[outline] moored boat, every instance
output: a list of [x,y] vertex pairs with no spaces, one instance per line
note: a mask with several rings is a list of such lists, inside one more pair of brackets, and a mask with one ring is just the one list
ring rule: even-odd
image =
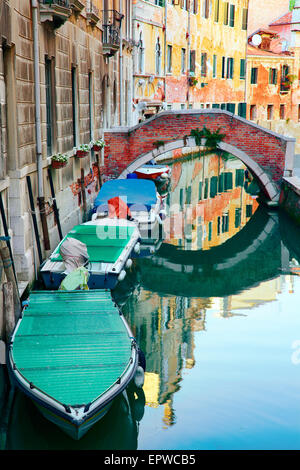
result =
[[30,294],[28,305],[23,311],[11,338],[7,353],[7,364],[11,381],[24,393],[31,398],[42,414],[50,421],[57,425],[72,438],[79,439],[98,421],[108,412],[115,398],[121,394],[132,381],[138,369],[139,350],[128,324],[121,313],[112,301],[110,292],[103,290],[75,291],[35,291]]
[[68,239],[73,238],[86,246],[87,252],[87,257],[85,265],[89,273],[88,287],[95,289],[106,288],[113,289],[120,280],[124,279],[126,272],[126,268],[130,267],[132,262],[131,257],[139,248],[140,233],[135,223],[122,219],[114,219],[107,218],[90,221],[76,226],[68,233],[41,267],[40,272],[46,289],[58,289],[61,283],[68,273],[61,252],[62,245]]
[[145,179],[162,181],[165,180],[171,176],[171,171],[170,167],[166,165],[150,164],[145,164],[133,172],[137,175],[138,179]]
[[129,210],[131,219],[136,222],[141,236],[141,241],[152,239],[157,240],[160,231],[159,226],[161,223],[160,213],[164,207],[164,203],[161,197],[158,193],[154,182],[149,180],[139,179],[114,179],[104,183],[97,196],[94,202],[92,220],[97,220],[97,218],[108,216],[110,205],[109,201],[113,198],[118,197],[126,204]]

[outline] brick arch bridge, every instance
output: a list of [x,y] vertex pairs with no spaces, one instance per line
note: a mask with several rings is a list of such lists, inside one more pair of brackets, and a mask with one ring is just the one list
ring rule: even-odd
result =
[[[129,128],[114,128],[103,132],[106,143],[104,154],[104,177],[126,177],[126,174],[133,171],[143,164],[173,149],[185,147],[195,147],[194,138],[188,137],[192,129],[206,127],[212,131],[221,128],[221,132],[226,135],[219,147],[240,159],[257,179],[268,200],[274,202],[278,202],[282,176],[292,176],[295,143],[295,139],[278,134],[257,125],[252,122],[224,110],[214,109],[207,109],[203,110],[191,110],[169,111],[162,112],[136,126]],[[163,141],[164,144],[155,149],[154,144],[158,141]]]

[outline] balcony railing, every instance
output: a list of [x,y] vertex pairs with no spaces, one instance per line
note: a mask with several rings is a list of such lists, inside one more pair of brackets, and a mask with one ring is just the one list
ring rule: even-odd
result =
[[49,22],[53,23],[54,28],[60,27],[68,18],[71,14],[71,8],[69,0],[40,0],[40,14],[41,22],[49,21]]
[[120,47],[120,33],[121,23],[124,16],[116,10],[104,10],[102,13],[103,38],[103,51],[104,55],[113,56]]
[[87,18],[93,28],[96,25],[100,19],[100,14],[98,9],[93,3],[91,0],[88,0],[86,6]]

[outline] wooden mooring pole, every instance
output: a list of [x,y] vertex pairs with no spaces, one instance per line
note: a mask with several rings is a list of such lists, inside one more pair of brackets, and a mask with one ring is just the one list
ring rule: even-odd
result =
[[[19,294],[18,287],[14,273],[13,266],[13,262],[10,253],[9,249],[5,241],[0,239],[0,254],[2,262],[6,277],[6,281],[11,284],[11,288],[6,292],[12,291],[13,305],[15,323],[17,321],[20,315],[21,311],[21,306]],[[5,298],[4,303],[5,305]]]

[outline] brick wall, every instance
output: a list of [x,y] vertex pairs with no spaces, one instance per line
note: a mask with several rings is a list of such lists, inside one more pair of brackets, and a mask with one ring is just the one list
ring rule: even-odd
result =
[[155,141],[171,142],[182,138],[190,134],[191,130],[197,128],[201,129],[205,126],[213,132],[220,128],[222,133],[226,134],[224,142],[232,145],[245,152],[267,172],[271,175],[275,182],[279,182],[284,173],[286,148],[288,139],[262,128],[250,122],[232,115],[226,111],[210,110],[195,112],[187,111],[177,111],[164,112],[133,128],[110,131],[105,133],[106,148],[105,146],[104,173],[105,177],[116,177],[133,161],[143,154],[153,150]]

